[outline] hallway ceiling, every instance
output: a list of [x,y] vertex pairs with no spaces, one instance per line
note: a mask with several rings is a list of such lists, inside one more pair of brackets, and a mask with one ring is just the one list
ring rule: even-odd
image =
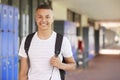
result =
[[90,18],[95,20],[106,21],[106,20],[109,21],[120,21],[120,0],[51,0],[54,1],[65,6],[69,9],[76,12],[77,13],[83,14],[88,16]]

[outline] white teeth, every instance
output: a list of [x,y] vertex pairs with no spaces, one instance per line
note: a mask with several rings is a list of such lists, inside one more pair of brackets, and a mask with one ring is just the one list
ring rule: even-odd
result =
[[46,25],[46,23],[41,23],[41,25]]
[[41,25],[45,25],[47,24],[43,24]]
[[47,24],[43,24],[41,25],[45,25]]
[[48,24],[45,22],[41,22],[40,25],[42,26],[46,26]]

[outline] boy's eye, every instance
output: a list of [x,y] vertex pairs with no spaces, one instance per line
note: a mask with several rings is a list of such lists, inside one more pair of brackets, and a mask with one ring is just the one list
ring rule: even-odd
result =
[[36,18],[41,19],[43,17],[39,16],[36,16]]
[[42,18],[42,16],[38,16],[38,18]]
[[45,19],[50,19],[50,16],[48,15],[46,16],[38,16],[36,17],[40,19],[47,18]]
[[47,19],[51,17],[50,16],[46,16]]

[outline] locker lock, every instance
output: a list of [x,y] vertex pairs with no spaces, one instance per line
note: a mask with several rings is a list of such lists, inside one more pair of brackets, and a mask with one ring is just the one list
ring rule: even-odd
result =
[[7,31],[10,32],[10,30]]
[[4,32],[4,30],[1,30],[1,32]]

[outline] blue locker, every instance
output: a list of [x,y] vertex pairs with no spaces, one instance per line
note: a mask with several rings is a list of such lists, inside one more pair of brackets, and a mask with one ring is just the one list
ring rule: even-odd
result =
[[18,54],[18,25],[19,23],[18,24],[19,20],[18,22],[19,14],[18,8],[14,8],[14,55],[17,56]]
[[13,32],[13,15],[14,11],[13,13],[14,8],[10,6],[8,6],[8,30],[11,32]]
[[14,41],[13,45],[14,49],[13,47],[14,52],[13,50],[14,56],[18,56],[18,34],[16,32],[14,35]]
[[2,37],[2,33],[1,20],[2,20],[1,17],[2,9],[2,5],[0,3],[0,80],[2,80],[2,53],[1,49],[2,45],[1,43]]
[[8,46],[7,48],[8,44],[8,41],[7,43],[8,37],[8,6],[4,5],[2,5],[1,18],[1,27],[2,31],[1,36],[2,34],[1,38],[2,37],[1,41],[2,47],[1,49],[2,57],[6,57],[8,52]]
[[2,38],[2,32],[0,30],[0,58],[2,55],[2,50],[1,52],[2,48],[1,50],[2,46],[2,42],[1,44],[2,40],[1,42]]
[[2,80],[2,60],[0,56],[0,80]]
[[1,15],[2,9],[2,5],[0,3],[0,58],[1,56],[1,51],[2,53],[1,49],[2,45],[1,44],[2,37],[1,32],[2,32],[1,23]]
[[8,69],[7,62],[7,58],[2,58],[2,79],[0,80],[8,80],[7,77],[8,76],[7,73],[7,67]]
[[1,20],[2,9],[2,5],[0,3],[0,32],[2,30],[1,26],[1,22],[2,18]]
[[12,56],[13,54],[13,12],[14,8],[12,6],[8,6],[8,56]]
[[[18,9],[10,6],[4,5],[0,5],[0,80],[18,80]],[[1,8],[2,6],[2,10]]]
[[1,44],[2,40],[1,42],[2,38],[2,32],[0,30],[0,58],[2,55],[2,50],[1,52],[2,42]]
[[19,13],[18,8],[14,8],[14,31],[18,33],[18,29],[19,21]]
[[1,26],[2,30],[7,31],[8,31],[8,6],[4,5],[3,4],[3,8],[1,12],[1,18],[2,18],[1,22]]
[[18,80],[18,56],[14,56],[14,80]]
[[2,41],[1,45],[2,43],[2,49],[1,47],[2,51],[2,57],[7,57],[8,55],[8,32],[2,32],[2,40],[0,41]]
[[8,32],[8,56],[13,56],[13,46],[14,42],[13,41],[14,37],[13,32]]
[[13,76],[14,72],[13,71],[13,57],[8,57],[8,63],[7,61],[8,71],[8,80],[13,80],[14,79]]

